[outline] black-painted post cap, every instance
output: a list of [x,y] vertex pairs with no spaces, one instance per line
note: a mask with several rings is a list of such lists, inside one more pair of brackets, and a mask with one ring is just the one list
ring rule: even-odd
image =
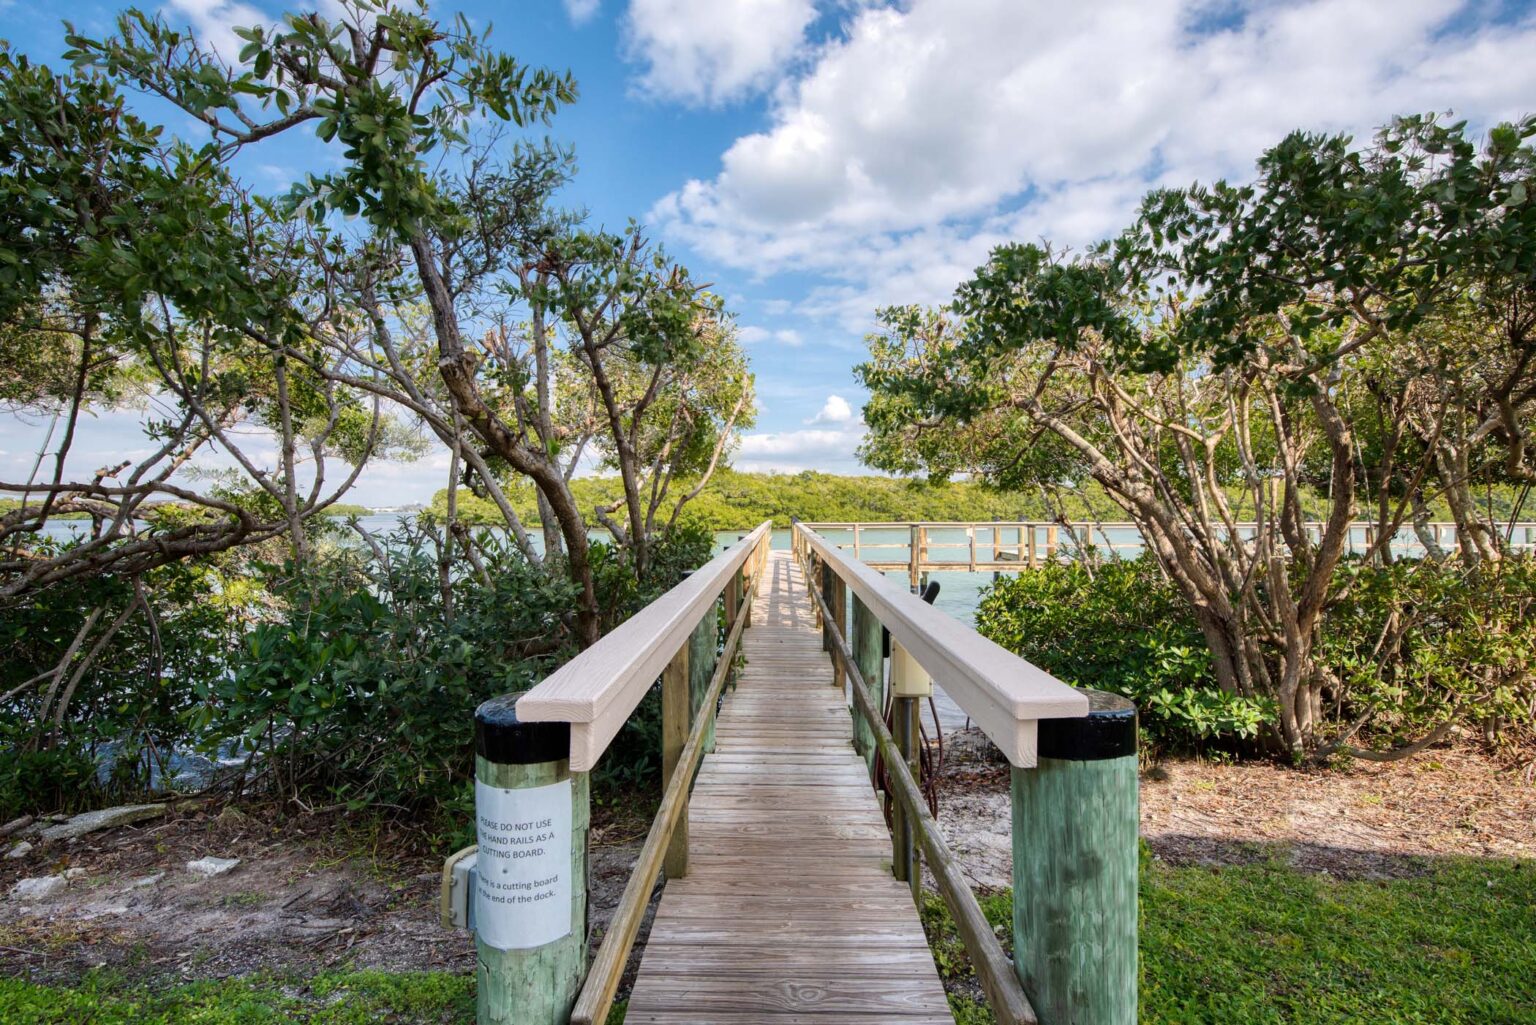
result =
[[566,722],[526,722],[518,720],[515,705],[522,692],[505,695],[485,701],[475,711],[475,745],[477,754],[493,763],[525,765],[564,760],[570,757],[570,725]]
[[1137,711],[1133,702],[1120,695],[1093,689],[1083,689],[1091,705],[1086,717],[1042,719],[1038,724],[1038,752],[1040,757],[1074,761],[1096,761],[1136,755],[1138,743]]

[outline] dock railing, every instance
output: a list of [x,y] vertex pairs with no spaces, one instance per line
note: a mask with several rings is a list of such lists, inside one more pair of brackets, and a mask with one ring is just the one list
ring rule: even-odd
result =
[[[473,857],[476,868],[470,902],[477,952],[477,1019],[481,1025],[566,1022],[599,1025],[606,1020],[660,871],[673,878],[686,874],[688,805],[691,780],[712,739],[715,710],[734,663],[768,552],[772,524],[765,522],[530,690],[485,702],[476,712],[476,812],[478,845],[451,858],[444,871],[444,918],[450,918],[454,867]],[[660,676],[663,726],[663,797],[623,894],[594,958],[588,967],[586,836],[590,811],[589,772]]]
[[[926,574],[934,572],[1014,572],[1073,557],[1087,545],[1112,558],[1138,555],[1143,547],[1136,524],[1130,522],[950,521],[872,522],[807,522],[801,525],[822,535],[875,570],[907,572],[909,587],[917,588]],[[1519,521],[1496,524],[1505,544],[1513,551],[1536,551],[1536,522]],[[1457,545],[1455,524],[1433,521],[1422,526],[1426,536],[1437,547],[1453,551]],[[1351,552],[1362,552],[1376,543],[1377,526],[1362,520],[1350,525]],[[1393,539],[1392,548],[1405,555],[1424,548],[1414,527],[1405,525]],[[1257,523],[1234,523],[1237,531],[1250,534],[1257,530]],[[1313,521],[1303,525],[1314,537],[1321,534],[1323,523]]]
[[[893,810],[893,871],[919,891],[921,858],[926,860],[999,1023],[1133,1025],[1136,1019],[1138,778],[1135,708],[1125,698],[1069,687],[919,598],[900,583],[830,542],[809,524],[794,523],[792,545],[821,618],[824,641],[847,682],[855,718],[855,742],[872,766],[877,752],[885,765]],[[917,702],[930,693],[934,678],[999,748],[1011,765],[1014,957],[1010,963],[934,820],[915,778],[918,758]],[[890,671],[887,677],[882,630],[890,631]]]
[[[1136,1005],[1137,758],[1135,712],[1122,698],[1106,701],[1061,683],[931,606],[798,523],[791,543],[806,577],[839,678],[852,690],[855,744],[872,768],[878,751],[897,814],[892,843],[892,872],[918,892],[925,860],[983,983],[989,1003],[1001,1023],[1133,1025]],[[688,804],[692,779],[711,743],[715,712],[737,654],[768,555],[772,526],[765,522],[529,691],[486,701],[476,712],[476,846],[451,858],[444,872],[444,918],[452,918],[454,882],[474,872],[464,916],[475,928],[478,1020],[482,1025],[599,1025],[606,1022],[657,879],[686,876]],[[912,766],[918,756],[916,703],[934,675],[1006,755],[1011,765],[1014,959],[1009,961],[921,796]],[[587,834],[590,817],[589,772],[659,677],[662,691],[664,788],[661,802],[611,922],[589,965],[587,923]],[[892,634],[889,674],[881,642],[882,627]],[[886,725],[886,691],[897,716]]]

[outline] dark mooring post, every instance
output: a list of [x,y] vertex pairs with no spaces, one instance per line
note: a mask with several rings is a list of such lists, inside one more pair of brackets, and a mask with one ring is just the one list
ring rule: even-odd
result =
[[569,723],[518,721],[515,709],[516,693],[486,701],[476,711],[476,766],[475,807],[478,843],[474,905],[478,1025],[566,1025],[586,972],[587,940],[587,843],[590,803],[587,774],[570,772]]
[[1089,691],[1091,713],[1085,718],[1041,720],[1038,725],[1039,760],[1035,769],[1012,769],[1013,922],[1015,967],[1042,1025],[1135,1025],[1137,1018],[1138,774],[1136,709],[1129,699],[1099,691]]

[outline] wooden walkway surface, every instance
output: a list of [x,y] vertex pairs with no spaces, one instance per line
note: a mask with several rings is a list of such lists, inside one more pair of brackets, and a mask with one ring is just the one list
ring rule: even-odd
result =
[[716,750],[702,762],[691,801],[689,875],[666,883],[628,1007],[626,1025],[742,1025],[761,1022],[782,1025],[925,1025],[954,1022],[908,888],[890,876],[891,840],[864,765],[853,749],[850,716],[819,638],[801,570],[788,552],[773,551],[762,578],[751,624],[742,637],[746,666],[718,718]]

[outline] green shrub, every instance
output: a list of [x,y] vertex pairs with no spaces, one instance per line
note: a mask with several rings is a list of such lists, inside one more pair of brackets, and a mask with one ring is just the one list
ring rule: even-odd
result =
[[[253,779],[278,794],[318,793],[330,799],[392,807],[461,825],[472,820],[467,813],[473,768],[473,710],[487,698],[533,687],[574,653],[566,622],[578,596],[563,574],[533,565],[497,534],[476,535],[476,561],[466,560],[457,544],[450,563],[451,597],[445,594],[439,569],[445,534],[429,520],[399,528],[372,549],[342,550],[275,573],[268,587],[282,603],[278,616],[249,630],[227,677],[210,686],[195,723],[210,745],[239,741],[252,754]],[[595,544],[592,555],[605,629],[611,629],[677,581],[678,569],[705,561],[711,541],[706,531],[680,530],[658,541],[651,571],[641,580],[618,548]],[[608,779],[627,782],[653,781],[660,764],[659,704],[648,698],[614,742],[603,766]]]
[[[227,653],[239,636],[248,589],[209,561],[171,564],[145,573],[140,587],[118,576],[88,577],[53,585],[18,601],[0,603],[0,691],[15,694],[0,710],[0,736],[14,766],[26,751],[37,754],[29,763],[37,783],[11,792],[16,799],[37,800],[21,812],[52,811],[96,801],[132,800],[145,794],[158,776],[169,772],[172,753],[190,743],[188,712],[199,703],[202,688],[225,673]],[[110,761],[110,770],[98,786],[92,773],[75,771],[99,758]],[[77,780],[90,780],[91,786],[77,790]]]
[[[1447,724],[1457,724],[1518,745],[1536,742],[1536,644],[1536,558],[1514,557],[1470,571],[1459,562],[1405,560],[1384,566],[1349,560],[1339,568],[1316,642],[1320,663],[1330,676],[1318,728],[1322,752],[1343,745],[1385,749],[1422,739]],[[1200,748],[1254,740],[1273,714],[1270,703],[1224,693],[1214,681],[1204,640],[1184,599],[1149,560],[1129,560],[1091,569],[1077,564],[1053,564],[1004,580],[985,593],[977,615],[978,628],[988,637],[1067,682],[1126,695],[1137,703],[1148,738],[1154,745]]]
[[980,633],[1068,683],[1125,695],[1139,706],[1144,733],[1155,746],[1203,748],[1207,743],[1254,739],[1270,713],[1264,703],[1225,693],[1216,684],[1203,637],[1181,597],[1148,560],[1114,561],[1092,570],[1080,564],[1050,564],[1003,580],[985,591],[975,619]]
[[1321,658],[1335,678],[1333,701],[1343,714],[1335,729],[1351,728],[1356,721],[1365,723],[1359,735],[1368,746],[1387,747],[1415,741],[1442,724],[1457,721],[1481,731],[1487,739],[1529,744],[1536,739],[1536,618],[1536,557],[1520,556],[1470,569],[1457,562],[1401,561],[1385,566],[1348,562],[1339,570],[1339,597],[1327,611],[1321,643]]
[[94,760],[76,745],[36,750],[30,750],[0,734],[4,742],[0,747],[0,821],[8,821],[21,815],[49,811],[73,811],[88,805],[98,790]]
[[513,547],[491,535],[477,538],[483,574],[466,561],[453,561],[451,596],[445,595],[438,572],[443,533],[426,524],[403,527],[380,542],[377,550],[340,550],[276,572],[268,586],[283,605],[278,617],[251,628],[235,656],[232,674],[211,685],[195,723],[209,745],[239,740],[253,754],[257,776],[277,793],[321,792],[337,799],[429,812],[460,804],[473,770],[473,709],[490,696],[528,688],[568,655],[562,620],[576,601],[573,585],[528,563]]

